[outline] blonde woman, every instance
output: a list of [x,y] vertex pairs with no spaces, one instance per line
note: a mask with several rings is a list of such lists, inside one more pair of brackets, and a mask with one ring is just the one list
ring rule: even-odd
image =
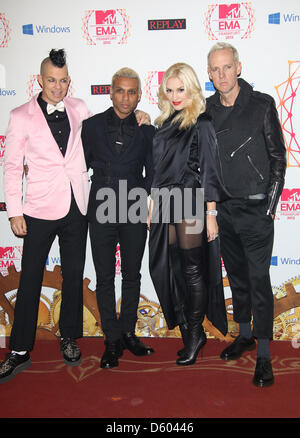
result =
[[194,363],[200,350],[206,343],[206,336],[202,325],[205,314],[211,313],[210,296],[212,282],[219,295],[221,306],[220,317],[216,324],[222,332],[226,334],[227,328],[218,247],[214,246],[215,267],[212,280],[208,273],[210,269],[207,262],[209,244],[217,241],[218,231],[216,202],[220,197],[219,183],[216,168],[216,139],[214,130],[208,117],[205,113],[205,102],[198,79],[192,67],[184,63],[178,63],[171,66],[164,74],[158,95],[161,113],[155,122],[158,128],[153,141],[154,180],[152,184],[150,214],[147,222],[150,229],[149,248],[149,264],[151,277],[169,329],[179,325],[185,348],[179,351],[178,365],[190,365]]

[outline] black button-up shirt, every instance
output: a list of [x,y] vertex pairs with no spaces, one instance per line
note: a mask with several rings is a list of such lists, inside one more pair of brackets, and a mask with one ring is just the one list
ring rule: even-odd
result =
[[47,122],[53,136],[56,141],[61,152],[64,157],[66,152],[70,131],[70,126],[67,114],[65,109],[63,112],[57,111],[51,114],[47,114],[47,102],[44,101],[41,96],[42,93],[40,93],[37,100],[42,110]]
[[108,115],[108,132],[111,144],[116,149],[117,153],[121,153],[124,149],[125,150],[128,144],[131,140],[134,134],[136,123],[136,118],[134,113],[132,113],[124,119],[119,118],[115,111],[111,108]]

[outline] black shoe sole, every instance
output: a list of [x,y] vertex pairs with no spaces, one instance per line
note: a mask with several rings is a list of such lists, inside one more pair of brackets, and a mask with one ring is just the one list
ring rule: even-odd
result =
[[137,352],[133,351],[128,348],[126,349],[129,351],[135,356],[139,357],[148,356],[154,353],[154,351],[144,350],[146,351],[141,352]]
[[114,368],[119,366],[119,363],[112,364],[108,364],[104,365],[100,363],[100,368],[103,369],[109,369]]
[[74,361],[70,361],[65,358],[64,357],[64,362],[67,366],[71,366],[71,367],[75,366],[79,366],[82,362],[82,360],[80,357],[78,360]]
[[258,381],[257,382],[254,378],[252,382],[256,387],[268,387],[273,385],[274,383],[274,377],[273,379],[266,382]]
[[6,377],[0,378],[0,383],[4,383],[7,382],[13,378],[19,373],[25,370],[30,367],[32,363],[30,359],[25,362],[19,365],[13,370],[11,374],[7,375]]

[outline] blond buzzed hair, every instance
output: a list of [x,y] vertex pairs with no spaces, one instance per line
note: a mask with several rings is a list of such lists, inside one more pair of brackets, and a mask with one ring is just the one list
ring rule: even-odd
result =
[[138,92],[142,91],[141,90],[141,81],[139,76],[137,72],[132,69],[127,67],[124,67],[120,69],[113,75],[111,83],[111,86],[113,89],[115,81],[118,78],[123,78],[136,79],[138,82]]

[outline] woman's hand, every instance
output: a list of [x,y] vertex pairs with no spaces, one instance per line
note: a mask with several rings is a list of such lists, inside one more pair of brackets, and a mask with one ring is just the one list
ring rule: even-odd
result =
[[207,221],[206,219],[207,236],[208,242],[210,242],[214,240],[218,237],[218,226],[216,218],[216,216],[211,215],[207,215],[206,217]]
[[135,113],[136,118],[138,125],[139,126],[144,125],[142,124],[149,125],[151,124],[151,119],[149,114],[145,112],[140,110],[136,110]]

